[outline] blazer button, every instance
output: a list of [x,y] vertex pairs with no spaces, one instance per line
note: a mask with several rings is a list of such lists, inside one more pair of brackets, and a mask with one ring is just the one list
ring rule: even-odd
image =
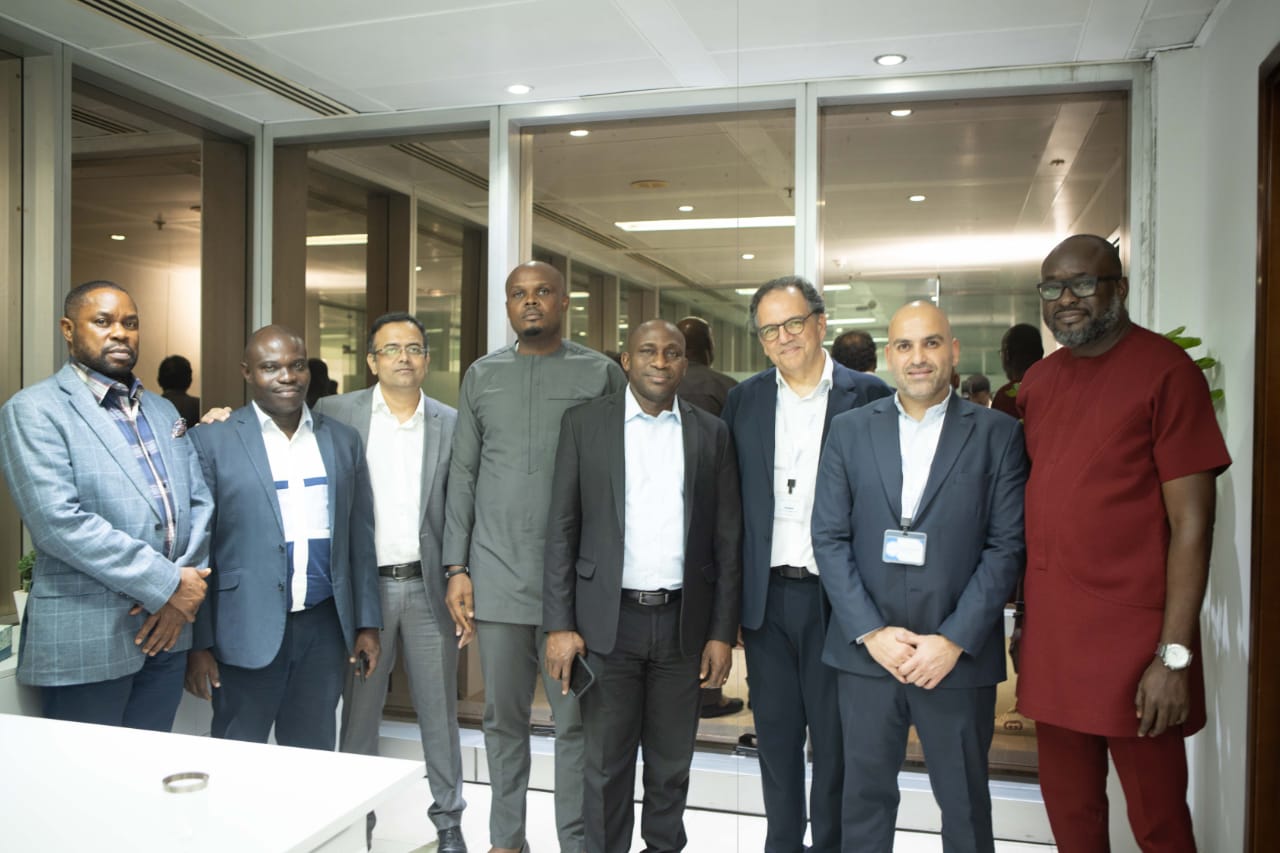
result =
[[285,587],[283,583],[278,583],[277,585],[278,591],[284,591]]
[[282,553],[286,551],[286,546],[282,544],[281,543],[278,547],[279,552],[283,552]]

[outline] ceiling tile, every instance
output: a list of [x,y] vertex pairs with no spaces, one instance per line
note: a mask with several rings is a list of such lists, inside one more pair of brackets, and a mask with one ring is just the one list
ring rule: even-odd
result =
[[283,121],[300,119],[315,118],[317,113],[309,109],[270,92],[260,91],[247,94],[230,95],[210,99],[218,104],[239,113],[264,122]]
[[[379,0],[375,3],[358,4],[345,0],[306,0],[305,5],[255,0],[183,0],[184,5],[224,25],[232,32],[252,37],[340,28],[368,22],[399,22],[412,26],[411,20],[454,15],[465,16],[520,6],[545,5],[534,0]],[[155,6],[151,0],[142,5]]]
[[5,0],[0,14],[56,37],[65,42],[88,49],[146,42],[147,37],[72,0]]
[[260,91],[259,87],[230,73],[196,59],[168,45],[152,42],[151,43],[104,49],[97,51],[103,56],[142,74],[205,98],[215,98],[228,95],[245,94]]

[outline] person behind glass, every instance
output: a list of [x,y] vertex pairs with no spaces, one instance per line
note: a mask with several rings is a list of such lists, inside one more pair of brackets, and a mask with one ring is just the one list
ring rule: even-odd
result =
[[[570,407],[625,387],[623,371],[604,355],[560,337],[569,298],[562,275],[551,265],[535,261],[516,266],[505,283],[507,316],[518,340],[472,363],[462,380],[447,497],[443,558],[449,578],[446,597],[461,646],[476,632],[485,690],[484,733],[491,786],[490,835],[494,850],[503,853],[525,847],[525,811],[530,763],[529,722],[543,644],[543,549],[555,452],[562,414]],[[578,852],[582,846],[583,734],[577,701],[542,673],[555,724],[555,813],[560,848]]]
[[1040,330],[1036,327],[1028,324],[1016,324],[1008,329],[1003,336],[1000,351],[1002,366],[1008,381],[995,392],[992,397],[991,407],[1013,417],[1019,417],[1016,399],[1020,384],[1027,370],[1044,356],[1043,344]]
[[209,595],[197,618],[194,643],[187,665],[186,689],[213,704],[212,734],[216,737],[265,743],[273,727],[277,744],[333,751],[336,739],[335,717],[346,674],[343,662],[366,661],[368,672],[377,671],[381,620],[369,474],[358,433],[336,420],[310,411],[304,403],[309,374],[305,346],[298,334],[273,324],[251,334],[240,368],[253,400],[223,421],[199,426],[190,432],[217,507],[212,524],[212,563],[217,569]]
[[162,731],[170,731],[180,700],[192,622],[205,595],[209,548],[208,525],[214,508],[183,422],[170,402],[144,389],[133,372],[139,353],[140,323],[136,305],[124,288],[110,281],[92,281],[73,288],[65,298],[60,330],[68,346],[68,361],[54,376],[16,393],[0,410],[0,469],[37,552],[33,581],[20,636],[17,677],[20,683],[40,688],[41,714],[49,718]]
[[990,380],[982,373],[971,375],[962,381],[960,391],[961,397],[982,407],[990,407],[992,399],[991,395]]
[[844,768],[834,673],[820,658],[830,611],[821,591],[809,530],[820,451],[833,416],[892,393],[882,381],[835,363],[822,347],[826,329],[825,304],[815,287],[802,277],[789,276],[768,282],[755,291],[750,304],[751,325],[773,366],[731,389],[723,416],[729,426],[738,458],[744,523],[742,631],[756,728],[764,805],[768,824],[765,848],[768,853],[799,853],[803,848],[806,819],[806,729],[813,745],[813,775],[808,802],[814,852],[840,851],[840,797]]
[[191,396],[187,393],[193,381],[192,366],[186,358],[180,355],[172,355],[165,358],[159,366],[157,380],[163,392],[163,396],[172,403],[188,426],[195,426],[200,420],[200,398]]
[[685,371],[684,340],[676,325],[652,319],[631,332],[623,360],[630,386],[603,398],[571,409],[563,416],[547,528],[543,602],[547,670],[562,694],[568,694],[576,655],[585,655],[598,683],[580,697],[586,741],[585,840],[587,853],[624,853],[631,849],[637,746],[642,750],[644,763],[641,835],[650,851],[680,851],[687,844],[683,818],[699,716],[699,685],[722,687],[729,672],[740,604],[740,511],[736,462],[725,423],[676,396]]
[[946,316],[930,302],[920,300],[898,309],[890,323],[885,356],[898,388],[896,395],[835,418],[822,459],[813,514],[813,547],[834,616],[828,629],[822,658],[836,670],[844,738],[843,850],[853,853],[892,853],[899,797],[898,780],[911,726],[916,726],[941,821],[944,853],[991,853],[994,849],[987,757],[994,731],[996,685],[1006,678],[1003,608],[1024,566],[1023,497],[1028,467],[1020,424],[958,397],[950,387],[950,375],[960,353]]
[[1026,500],[1028,561],[1025,584],[1026,609],[1019,663],[1018,709],[1036,722],[1041,790],[1058,849],[1064,853],[1109,850],[1109,810],[1106,789],[1109,752],[1127,799],[1130,828],[1143,851],[1195,851],[1195,841],[1187,797],[1188,775],[1184,739],[1206,726],[1206,711],[1198,623],[1207,583],[1215,509],[1215,478],[1231,464],[1203,373],[1177,344],[1131,322],[1125,304],[1129,288],[1116,247],[1097,235],[1075,235],[1058,244],[1044,260],[1039,288],[1045,322],[1062,348],[1028,369],[1017,394],[1032,465]]
[[837,336],[831,344],[831,358],[849,369],[875,377],[878,383],[887,385],[875,375],[877,367],[877,353],[874,341],[871,335],[862,330],[850,330]]
[[337,383],[330,379],[327,363],[320,358],[308,358],[310,377],[306,393],[306,403],[309,408],[314,408],[319,400],[337,394]]
[[[446,581],[441,558],[445,494],[457,411],[425,395],[421,389],[431,361],[423,323],[409,313],[385,313],[373,322],[367,344],[367,364],[376,381],[371,388],[321,399],[314,410],[355,429],[364,443],[373,496],[374,526],[383,626],[381,664],[367,676],[350,670],[344,690],[340,751],[377,756],[380,724],[391,671],[402,654],[419,729],[433,801],[427,812],[438,833],[438,853],[466,853],[460,820],[465,807],[457,711],[458,648],[453,641],[453,625],[445,600]],[[375,818],[370,811],[368,829],[371,834]]]

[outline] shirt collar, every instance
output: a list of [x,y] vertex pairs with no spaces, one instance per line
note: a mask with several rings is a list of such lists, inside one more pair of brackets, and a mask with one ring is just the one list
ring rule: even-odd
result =
[[624,423],[636,418],[647,419],[651,421],[659,421],[673,417],[677,424],[682,424],[678,397],[674,399],[671,409],[659,413],[656,417],[644,412],[635,396],[634,389],[628,384],[625,396]]
[[140,401],[143,388],[141,381],[135,376],[130,375],[130,384],[126,384],[120,380],[110,378],[75,360],[71,360],[70,363],[74,371],[90,390],[99,405],[103,405],[109,394],[114,393],[134,402]]
[[[811,392],[802,399],[808,399],[820,394],[825,393],[832,387],[833,381],[834,363],[824,348],[823,353],[824,362],[822,372],[819,382]],[[775,379],[779,390],[785,389],[794,393],[784,378],[780,370],[775,369]]]
[[[948,393],[941,402],[928,408],[918,424],[922,426],[941,420],[944,416],[954,393]],[[907,418],[916,423],[915,419],[905,412],[899,397],[899,392],[895,392],[893,396],[894,403],[902,417]]]
[[[270,416],[258,406],[255,400],[251,405],[263,431],[274,430],[282,434],[283,432]],[[313,418],[309,407],[304,403],[302,409],[302,414],[298,429],[299,432],[304,428],[313,431]]]
[[[394,417],[382,391],[380,383],[376,383],[373,388],[372,401],[372,413],[384,413]],[[419,388],[419,397],[417,407],[414,414],[406,423],[412,422],[413,420],[425,417],[425,396]]]

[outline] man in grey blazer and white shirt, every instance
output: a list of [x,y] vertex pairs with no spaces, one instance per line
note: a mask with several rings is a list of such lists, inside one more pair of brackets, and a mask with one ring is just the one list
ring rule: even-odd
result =
[[171,402],[144,390],[133,373],[139,350],[139,314],[130,294],[112,281],[93,281],[73,288],[66,297],[60,325],[70,359],[54,376],[19,392],[0,411],[0,466],[38,554],[20,642],[18,680],[41,688],[42,713],[50,718],[169,731],[180,700],[193,619],[205,595],[212,501],[183,422]]
[[431,361],[424,326],[414,315],[396,311],[373,321],[367,347],[367,363],[377,382],[372,388],[320,399],[315,410],[357,430],[365,445],[374,503],[375,535],[383,624],[381,665],[365,679],[349,675],[343,699],[341,751],[377,756],[379,728],[391,670],[401,649],[419,726],[433,802],[427,812],[438,832],[438,853],[466,853],[460,819],[465,806],[457,711],[458,648],[453,638],[453,622],[444,599],[446,584],[441,556],[445,494],[457,411],[425,395],[420,388]]

